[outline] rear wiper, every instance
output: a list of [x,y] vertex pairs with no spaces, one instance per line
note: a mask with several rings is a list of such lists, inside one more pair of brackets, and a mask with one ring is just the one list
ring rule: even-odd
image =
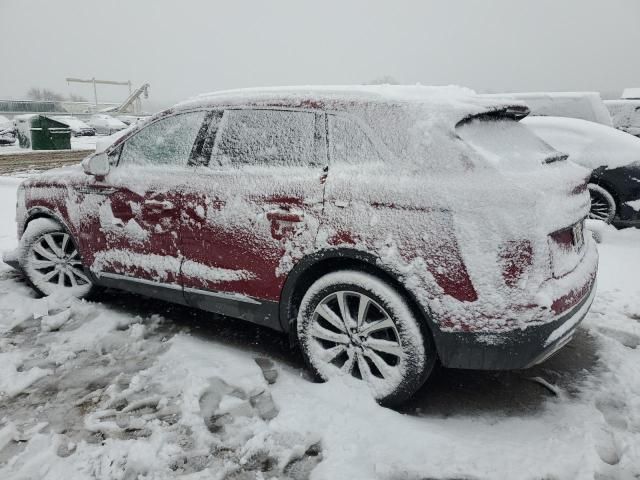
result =
[[469,115],[461,120],[456,124],[456,128],[461,126],[474,120],[498,120],[508,118],[518,121],[526,117],[530,112],[529,108],[525,106],[515,105],[503,107]]
[[552,156],[546,158],[543,162],[545,164],[556,163],[554,162],[567,160],[569,156],[565,154],[560,154]]

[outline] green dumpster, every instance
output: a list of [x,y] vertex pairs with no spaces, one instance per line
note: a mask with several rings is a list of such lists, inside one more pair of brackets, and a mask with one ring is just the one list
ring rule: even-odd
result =
[[31,120],[31,144],[33,150],[58,150],[71,149],[71,130],[67,125],[44,115],[38,115]]
[[62,150],[71,148],[71,130],[67,125],[44,115],[31,114],[33,115],[21,115],[15,117],[19,144],[21,148],[31,148],[34,150]]

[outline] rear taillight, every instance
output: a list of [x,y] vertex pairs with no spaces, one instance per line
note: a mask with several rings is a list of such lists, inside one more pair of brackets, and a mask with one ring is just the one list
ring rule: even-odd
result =
[[572,226],[559,230],[550,234],[549,236],[553,242],[562,248],[573,251],[581,249],[584,242],[583,232],[584,222],[580,221]]
[[554,232],[550,234],[550,238],[559,246],[566,249],[572,249],[574,241],[573,235],[573,231],[572,227]]
[[571,194],[574,195],[578,195],[582,194],[587,191],[587,182],[584,182],[577,185],[571,190]]
[[519,240],[517,241],[508,241],[503,244],[499,250],[499,261],[502,267],[502,275],[506,285],[510,287],[515,287],[520,279],[524,276],[527,271],[532,264],[533,254],[532,246],[529,240]]
[[578,264],[583,253],[584,239],[583,228],[584,230],[584,221],[581,221],[569,227],[561,229],[549,234],[549,246],[551,257],[550,259],[554,277],[559,278],[571,272]]

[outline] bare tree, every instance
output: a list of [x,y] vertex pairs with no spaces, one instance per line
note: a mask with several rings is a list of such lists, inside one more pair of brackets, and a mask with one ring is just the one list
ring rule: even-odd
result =
[[27,98],[31,100],[43,100],[42,92],[39,88],[33,87],[28,90],[27,94]]
[[33,87],[28,90],[27,94],[27,98],[31,100],[40,101],[63,101],[67,100],[77,102],[87,102],[86,98],[78,95],[72,94],[68,96],[61,94],[45,88],[41,89],[36,87]]
[[80,95],[73,94],[69,94],[68,99],[69,101],[76,102],[87,102],[87,99],[84,97]]
[[378,77],[368,82],[366,82],[366,84],[373,85],[381,85],[385,84],[394,85],[399,85],[400,83],[399,81],[392,76],[388,75],[385,75]]

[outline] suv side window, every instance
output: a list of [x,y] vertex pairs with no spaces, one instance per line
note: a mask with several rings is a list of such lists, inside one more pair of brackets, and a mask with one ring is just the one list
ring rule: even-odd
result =
[[316,144],[316,114],[308,112],[279,110],[240,109],[242,110],[225,110],[214,145],[210,165],[228,165],[305,166],[318,164]]
[[329,144],[330,156],[332,162],[351,164],[360,164],[369,163],[381,160],[380,155],[370,139],[358,123],[347,117],[336,115],[328,115]]
[[123,143],[119,165],[157,166],[185,166],[189,159],[195,140],[202,125],[206,112],[202,111],[196,111],[165,117],[145,127]]

